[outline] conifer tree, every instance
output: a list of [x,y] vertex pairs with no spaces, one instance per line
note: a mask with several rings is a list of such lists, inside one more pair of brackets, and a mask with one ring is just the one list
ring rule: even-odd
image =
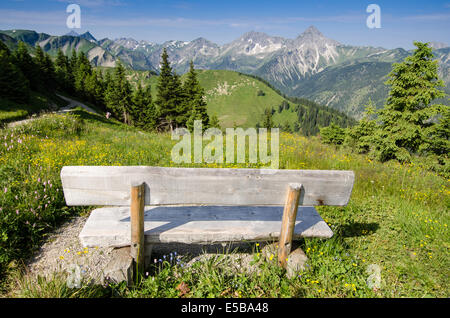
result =
[[[190,111],[189,116],[189,117],[186,122],[186,127],[191,131],[193,131],[194,127],[195,121],[202,120],[203,123],[202,116],[202,114],[200,113],[194,103],[193,109]],[[204,130],[209,127],[206,127],[202,126],[202,129]]]
[[84,91],[83,95],[88,98],[89,101],[98,106],[102,107],[103,105],[103,84],[98,74],[99,73],[96,69],[92,70],[91,74],[86,75],[84,86]]
[[152,102],[151,89],[149,85],[144,89],[139,81],[137,88],[134,93],[133,98],[133,102],[134,106],[133,113],[134,123],[137,127],[141,127],[145,130],[150,131],[154,129],[156,124],[156,115],[154,106]]
[[80,52],[77,57],[75,64],[75,68],[73,72],[74,76],[74,87],[77,94],[81,96],[88,97],[85,85],[86,83],[86,79],[90,77],[92,73],[92,67],[89,60],[83,52]]
[[185,109],[188,115],[189,121],[196,120],[201,120],[202,124],[205,129],[209,127],[209,117],[207,113],[207,105],[204,99],[204,90],[201,86],[197,78],[197,74],[194,68],[193,60],[190,63],[190,69],[187,75],[187,77],[184,83],[183,88],[186,98],[186,107]]
[[19,67],[14,64],[14,60],[8,48],[0,41],[4,45],[0,45],[0,96],[18,102],[26,102],[29,97],[29,83],[21,71]]
[[220,128],[220,125],[218,117],[216,115],[212,115],[209,122],[209,127],[214,128]]
[[54,68],[53,63],[49,55],[45,53],[39,45],[36,45],[34,62],[35,62],[40,81],[40,90],[45,91],[54,89]]
[[73,48],[70,55],[69,60],[70,67],[73,72],[77,69],[78,57],[77,53],[75,49],[76,48]]
[[373,156],[382,161],[397,159],[401,161],[409,161],[411,153],[418,153],[429,142],[425,132],[435,123],[430,119],[440,113],[445,106],[430,103],[435,99],[444,97],[445,93],[439,88],[445,85],[438,77],[438,66],[431,49],[427,43],[413,42],[417,48],[412,55],[408,57],[401,63],[394,63],[393,68],[386,83],[391,86],[386,106],[379,113],[380,128],[373,139]]
[[269,129],[274,127],[274,123],[272,117],[272,109],[266,109],[264,113],[264,116],[263,121],[261,125],[262,128],[266,128]]
[[69,67],[69,60],[67,56],[65,56],[61,49],[59,49],[57,55],[55,62],[55,76],[59,87],[66,91],[69,91],[72,84],[71,79],[71,71]]
[[339,145],[343,143],[345,138],[345,129],[341,128],[341,127],[334,123],[331,123],[330,125],[326,127],[320,128],[320,136],[323,143]]
[[114,74],[112,79],[109,83],[107,90],[105,94],[105,103],[108,110],[110,110],[113,115],[127,124],[132,124],[132,119],[131,114],[133,111],[132,97],[131,93],[132,93],[131,87],[128,81],[125,76],[125,69],[120,61],[119,61],[115,67]]
[[104,100],[105,82],[105,81],[103,77],[103,72],[97,68],[96,73],[96,78],[95,95],[94,100],[95,98],[95,104],[100,107],[100,108],[105,109]]
[[163,130],[168,128],[171,130],[175,128],[176,124],[176,106],[177,106],[174,102],[177,92],[174,92],[174,89],[178,90],[177,81],[174,77],[172,72],[172,68],[168,59],[168,55],[166,49],[164,48],[161,56],[160,73],[158,80],[157,87],[157,96],[156,103],[157,109],[159,116],[158,128]]
[[347,132],[345,137],[344,144],[349,147],[355,149],[359,153],[369,153],[371,146],[371,141],[375,132],[377,128],[376,120],[371,117],[376,113],[375,108],[371,99],[369,99],[369,103],[366,105],[364,114],[358,124],[354,126],[347,129]]
[[174,71],[172,75],[172,80],[169,85],[172,94],[171,101],[174,108],[175,127],[186,127],[186,123],[189,116],[189,108],[188,104],[186,100],[186,95],[183,89],[183,85],[182,85],[180,76]]
[[18,66],[23,74],[28,80],[30,84],[30,88],[35,90],[39,88],[36,66],[32,59],[24,42],[19,41],[17,49],[14,53],[15,64]]

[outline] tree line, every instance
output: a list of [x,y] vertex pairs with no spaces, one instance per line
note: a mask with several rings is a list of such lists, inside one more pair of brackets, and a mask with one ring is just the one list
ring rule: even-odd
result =
[[135,89],[126,76],[126,70],[122,63],[118,61],[113,71],[103,70],[93,68],[87,56],[82,52],[77,53],[74,48],[68,57],[60,48],[54,61],[38,44],[31,55],[25,43],[19,42],[17,49],[12,51],[0,40],[0,96],[18,103],[28,103],[32,91],[50,94],[60,91],[87,101],[106,112],[110,112],[112,116],[126,124],[135,126],[147,130],[167,131],[180,127],[192,128],[195,120],[201,120],[205,128],[219,125],[216,117],[210,119],[206,110],[206,103],[204,99],[204,91],[200,84],[192,60],[184,84],[170,65],[168,55],[165,48],[161,56],[161,71],[158,79],[156,99],[153,101],[150,84],[144,87],[139,83]]
[[[257,127],[274,128],[279,128],[283,131],[293,133],[300,133],[303,135],[307,136],[318,135],[320,127],[326,127],[333,123],[340,127],[350,127],[356,124],[355,120],[341,112],[315,103],[306,99],[300,98],[290,97],[280,103],[277,107],[267,108],[264,112],[262,119],[257,125]],[[276,112],[281,113],[284,111],[288,111],[291,107],[290,103],[287,100],[294,104],[293,109],[297,116],[297,118],[293,123],[286,122],[283,124],[276,125],[273,120],[273,116]]]

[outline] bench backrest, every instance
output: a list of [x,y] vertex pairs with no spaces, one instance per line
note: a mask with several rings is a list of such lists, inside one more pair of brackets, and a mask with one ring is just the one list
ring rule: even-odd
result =
[[352,191],[354,180],[354,171],[328,170],[277,170],[247,169],[212,168],[176,168],[137,166],[65,166],[61,172],[61,177],[66,203],[70,206],[92,205],[113,206],[130,206],[130,189],[131,185],[144,182],[146,184],[145,199],[145,205],[268,205],[279,206],[285,204],[287,187],[291,183],[303,184],[299,204],[308,206],[329,205],[343,206],[348,203]]

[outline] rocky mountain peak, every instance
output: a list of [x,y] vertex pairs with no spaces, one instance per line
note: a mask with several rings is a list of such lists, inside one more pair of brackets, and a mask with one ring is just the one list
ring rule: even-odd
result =
[[326,44],[334,46],[336,46],[340,45],[340,43],[334,40],[330,39],[326,37],[314,26],[309,26],[306,30],[295,39],[294,42],[296,45],[300,45],[305,43]]
[[303,32],[303,35],[318,36],[323,37],[323,35],[315,26],[311,25]]
[[67,36],[79,37],[80,35],[76,32],[72,30],[68,33],[64,35]]
[[261,40],[269,38],[269,37],[266,33],[253,31],[249,31],[251,32],[247,32],[244,34],[239,38],[241,41],[245,41],[250,39],[253,40]]
[[91,42],[97,42],[97,41],[93,35],[88,31],[78,36],[81,38],[83,38]]

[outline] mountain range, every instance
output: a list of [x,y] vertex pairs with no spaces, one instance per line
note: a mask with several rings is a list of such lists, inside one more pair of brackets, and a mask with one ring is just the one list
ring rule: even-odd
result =
[[[0,31],[0,39],[10,47],[15,45],[20,40],[31,46],[39,45],[51,55],[56,55],[58,49],[62,49],[64,53],[69,54],[73,48],[85,52],[92,63],[97,66],[113,67],[118,59],[135,70],[147,70],[158,72],[161,52],[166,48],[173,67],[180,75],[188,70],[190,60],[194,62],[196,69],[231,70],[258,76],[262,78],[286,95],[307,98],[319,103],[339,110],[356,118],[360,117],[369,99],[378,107],[382,107],[388,93],[388,87],[384,85],[393,63],[401,61],[413,52],[401,48],[389,49],[377,47],[345,45],[326,37],[315,26],[310,26],[294,40],[273,36],[260,32],[248,32],[230,43],[219,45],[201,37],[192,41],[169,41],[159,44],[146,41],[138,41],[132,38],[104,39],[98,40],[88,32],[80,35],[74,32],[61,36],[54,36],[27,30],[14,30]],[[444,43],[430,42],[439,65],[439,74],[446,84],[445,91],[450,94],[450,47]]]

